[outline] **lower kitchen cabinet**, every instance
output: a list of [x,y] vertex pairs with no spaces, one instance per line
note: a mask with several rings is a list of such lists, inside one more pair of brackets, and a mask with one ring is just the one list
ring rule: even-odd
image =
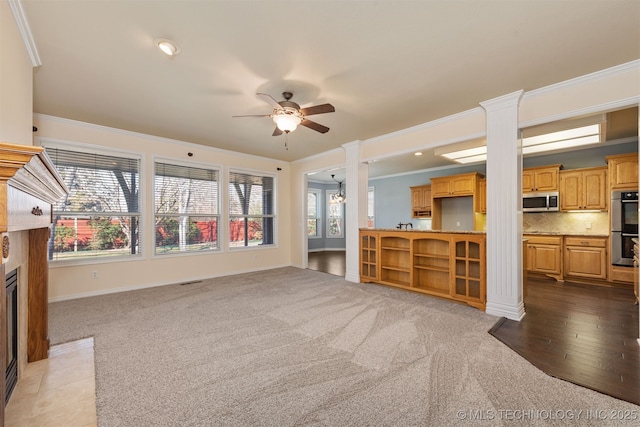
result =
[[[360,282],[374,282],[463,302],[484,311],[486,302],[486,236],[482,233],[449,233],[425,231],[401,231],[360,229]],[[374,276],[374,270],[378,272],[378,277]]]
[[410,286],[411,278],[410,239],[404,236],[392,235],[380,235],[381,249],[381,258],[379,259],[380,265],[380,281],[393,285]]
[[463,238],[454,237],[452,240],[455,252],[455,272],[451,292],[455,298],[480,303],[485,302],[485,289],[484,278],[486,274],[484,270],[486,257],[485,252],[484,236],[480,239],[467,236]]
[[528,239],[527,246],[527,258],[526,263],[528,272],[544,274],[555,278],[562,281],[562,236],[532,235],[524,235]]
[[607,276],[608,261],[607,252],[607,238],[581,237],[570,237],[565,237],[564,258],[564,275],[571,276],[606,280]]
[[360,231],[360,271],[361,281],[365,282],[370,281],[375,281],[378,279],[377,266],[377,253],[378,249],[377,247],[378,237],[377,232]]

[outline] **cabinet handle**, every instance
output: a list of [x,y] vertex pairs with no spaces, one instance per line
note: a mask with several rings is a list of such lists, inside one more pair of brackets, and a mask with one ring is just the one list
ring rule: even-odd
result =
[[589,244],[589,242],[584,241],[580,243],[583,245],[584,245],[588,246]]

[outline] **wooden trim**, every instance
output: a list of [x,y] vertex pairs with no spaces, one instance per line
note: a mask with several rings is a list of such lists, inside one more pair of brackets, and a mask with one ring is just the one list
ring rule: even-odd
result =
[[27,350],[29,363],[48,358],[49,341],[48,334],[48,280],[47,243],[51,230],[47,227],[36,229],[29,230],[29,251],[28,274],[29,279],[28,292],[28,329]]
[[[5,371],[7,364],[6,345],[7,341],[6,304],[6,300],[5,265],[0,263],[0,301],[3,301],[0,305],[0,366],[2,366]],[[4,372],[0,376],[0,425],[4,425],[5,402],[6,398],[6,378]]]

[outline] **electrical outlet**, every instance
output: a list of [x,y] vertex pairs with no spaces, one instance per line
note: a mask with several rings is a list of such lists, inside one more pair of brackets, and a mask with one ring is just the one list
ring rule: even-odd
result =
[[585,223],[586,229],[590,229],[592,228],[592,224],[591,222],[587,222]]
[[91,277],[92,279],[96,279],[97,277],[97,271],[92,271],[91,273]]

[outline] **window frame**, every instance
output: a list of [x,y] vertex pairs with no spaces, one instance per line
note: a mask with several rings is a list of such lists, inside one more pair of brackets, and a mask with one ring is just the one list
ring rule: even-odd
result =
[[[369,186],[367,193],[367,228],[375,228],[375,186]],[[368,209],[371,207],[371,210]]]
[[[323,191],[319,188],[309,187],[307,191],[307,236],[310,239],[319,239],[323,238],[323,230],[322,211],[323,201],[322,197]],[[315,194],[316,198],[316,203],[315,216],[314,218],[316,222],[316,234],[312,236],[308,234],[309,231],[308,222],[311,218],[312,219],[309,215],[309,211],[308,200],[309,193]]]
[[[224,228],[226,232],[224,239],[224,243],[230,252],[252,250],[260,250],[278,248],[278,216],[277,211],[278,207],[277,200],[277,187],[278,183],[276,174],[264,171],[238,168],[229,167],[225,175],[225,192],[226,210],[225,208],[226,222]],[[240,174],[261,177],[267,177],[272,179],[272,214],[263,215],[247,214],[231,214],[231,204],[230,187],[232,183],[231,174]],[[230,229],[231,219],[240,217],[245,218],[253,218],[257,217],[266,218],[272,218],[272,231],[273,241],[272,243],[252,245],[232,246],[230,241],[231,235]]]
[[[159,156],[154,156],[152,160],[151,169],[153,172],[151,178],[151,186],[152,190],[150,195],[153,200],[149,205],[150,217],[150,232],[152,232],[152,257],[155,258],[165,259],[171,257],[208,255],[223,252],[224,235],[223,228],[224,227],[223,202],[222,186],[223,168],[219,165],[200,162],[183,161]],[[216,249],[197,250],[189,250],[166,253],[157,253],[156,228],[156,166],[159,163],[197,169],[202,169],[217,172],[217,206],[218,214],[186,214],[187,217],[196,217],[200,216],[211,217],[217,217],[217,225],[216,227],[218,244]],[[169,215],[179,217],[185,215]]]
[[[140,261],[146,257],[146,230],[145,197],[146,191],[145,170],[145,157],[143,153],[124,149],[99,146],[93,144],[45,138],[36,138],[35,143],[46,150],[48,148],[57,149],[100,156],[119,157],[130,160],[135,160],[138,164],[138,177],[137,181],[138,201],[138,210],[136,214],[130,212],[110,213],[110,217],[120,216],[125,217],[137,217],[137,250],[135,254],[131,254],[108,256],[86,256],[62,259],[49,259],[49,268],[53,268],[73,266]],[[53,210],[55,204],[52,205],[52,219],[58,216],[65,216],[63,212]],[[91,215],[89,212],[78,216],[95,217],[101,215]],[[52,225],[51,239],[54,237],[54,226]],[[77,214],[79,213],[70,211],[66,214]],[[54,165],[53,159],[49,156]]]
[[[345,214],[344,203],[329,203],[333,199],[331,195],[337,195],[339,191],[338,189],[325,189],[326,211],[326,231],[325,238],[330,239],[338,239],[345,238]],[[339,207],[340,216],[339,217],[341,221],[340,235],[330,234],[330,222],[333,217],[331,215],[331,206],[335,206],[338,205]]]

